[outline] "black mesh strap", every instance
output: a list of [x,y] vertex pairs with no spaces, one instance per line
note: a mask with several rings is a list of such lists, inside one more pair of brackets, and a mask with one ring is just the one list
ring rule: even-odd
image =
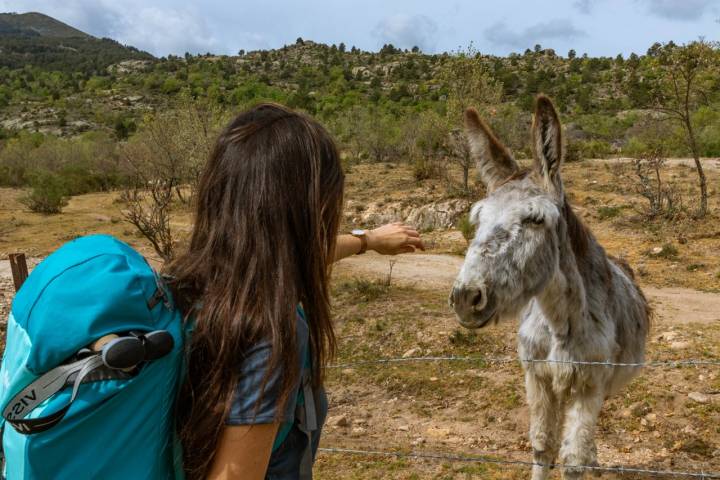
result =
[[304,401],[304,405],[298,405],[296,415],[299,429],[307,436],[307,444],[301,458],[299,476],[299,480],[312,480],[313,455],[312,448],[312,433],[318,429],[317,413],[314,392],[311,383],[310,375],[304,373],[301,378]]
[[[93,355],[70,364],[58,366],[37,379],[16,395],[9,403],[3,412],[3,417],[17,432],[25,434],[33,434],[41,432],[53,427],[63,419],[77,396],[79,388],[85,378],[104,364],[100,355]],[[24,418],[43,402],[65,387],[71,376],[74,376],[72,393],[69,401],[64,407],[47,416],[29,419]]]

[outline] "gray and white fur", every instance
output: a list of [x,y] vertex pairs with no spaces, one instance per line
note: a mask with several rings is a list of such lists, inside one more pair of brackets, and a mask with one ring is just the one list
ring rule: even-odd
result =
[[[465,112],[465,125],[481,179],[487,187],[488,196],[471,208],[470,218],[477,230],[450,296],[450,303],[462,325],[468,328],[479,328],[506,318],[520,317],[519,354],[521,359],[572,361],[603,361],[617,363],[640,363],[644,361],[645,346],[650,324],[650,309],[627,264],[608,256],[592,234],[574,213],[566,200],[560,172],[563,160],[563,145],[559,117],[551,101],[543,95],[537,97],[532,128],[532,144],[535,162],[532,170],[522,171],[507,149],[500,143],[473,108]],[[547,465],[559,461],[565,465],[596,465],[595,429],[598,416],[604,399],[628,383],[638,372],[638,368],[523,362],[527,398],[531,412],[530,437],[535,462]],[[549,467],[535,465],[532,471],[532,480],[543,480],[549,477]],[[582,479],[584,469],[563,467],[564,479]]]

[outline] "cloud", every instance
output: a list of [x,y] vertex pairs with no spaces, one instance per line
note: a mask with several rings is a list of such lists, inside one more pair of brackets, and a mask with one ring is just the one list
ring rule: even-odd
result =
[[495,23],[484,31],[485,38],[496,45],[508,46],[518,48],[526,48],[542,41],[560,39],[564,40],[582,37],[586,35],[584,32],[576,28],[569,20],[563,19],[557,19],[546,22],[542,22],[528,27],[520,31],[511,30],[504,22]]
[[133,44],[156,54],[160,54],[188,52],[195,53],[216,52],[221,43],[204,22],[201,16],[196,15],[189,11],[168,9],[150,6],[136,9],[132,12],[122,12],[115,10],[115,16],[113,24],[108,26],[110,36],[123,43]]
[[573,3],[573,7],[581,13],[585,14],[589,14],[591,13],[595,3],[595,0],[575,0]]
[[232,53],[228,51],[239,45],[243,48],[250,49],[264,47],[267,43],[262,35],[251,32],[234,31],[228,32],[232,39],[230,43],[219,37],[224,32],[218,32],[209,26],[205,19],[208,16],[188,3],[164,1],[148,2],[141,0],[127,0],[120,2],[108,0],[72,0],[44,2],[29,0],[12,1],[0,0],[0,10],[25,11],[40,11],[95,36],[112,38],[122,43],[134,46],[157,55],[212,52],[217,53]]
[[411,48],[416,45],[425,51],[432,51],[435,47],[435,39],[438,29],[437,24],[431,19],[423,15],[414,15],[398,14],[386,18],[379,22],[373,30],[373,35],[378,38],[380,44],[390,43],[397,47],[404,48]]
[[711,7],[717,7],[720,2],[717,0],[642,0],[646,5],[649,12],[654,15],[673,20],[678,20],[687,21],[700,19],[706,12],[711,10]]

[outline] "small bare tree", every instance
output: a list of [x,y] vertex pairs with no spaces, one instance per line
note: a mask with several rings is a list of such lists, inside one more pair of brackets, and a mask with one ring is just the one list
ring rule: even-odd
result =
[[683,128],[687,145],[693,157],[697,173],[700,190],[699,208],[696,216],[703,217],[707,214],[708,204],[707,180],[700,158],[701,151],[695,125],[694,115],[701,106],[707,105],[711,92],[715,87],[718,71],[718,63],[720,59],[717,49],[719,45],[701,40],[682,46],[671,43],[654,47],[651,73],[655,74],[651,107],[676,121]]
[[174,188],[167,182],[158,181],[142,186],[138,184],[134,187],[123,192],[123,199],[127,206],[122,213],[125,219],[134,226],[151,244],[158,255],[165,261],[172,260],[174,252],[174,241],[170,224],[170,217],[172,201],[174,196]]
[[502,86],[491,78],[480,54],[471,44],[466,50],[456,52],[447,58],[440,71],[439,79],[447,90],[447,102],[446,117],[449,128],[452,132],[448,142],[449,146],[449,160],[459,165],[463,172],[463,191],[467,194],[469,190],[469,172],[474,163],[470,156],[469,146],[460,131],[464,110],[471,106],[479,109],[485,113],[492,113],[491,107],[500,103],[502,96]]
[[461,167],[463,176],[463,193],[467,195],[470,191],[469,186],[469,173],[474,163],[469,143],[463,131],[459,129],[453,129],[448,136],[450,159]]
[[664,182],[661,173],[666,161],[656,150],[642,157],[633,160],[633,166],[636,179],[635,186],[635,191],[648,201],[648,207],[641,213],[650,218],[664,217],[672,220],[682,208],[682,197],[673,184]]
[[138,134],[120,148],[120,156],[131,180],[123,196],[126,206],[122,214],[151,244],[161,258],[166,261],[172,258],[176,240],[171,229],[170,218],[175,197],[185,207],[191,203],[205,162],[209,156],[215,139],[224,120],[224,114],[217,108],[207,104],[184,100],[177,109],[148,118]]
[[126,207],[122,212],[123,217],[137,229],[139,233],[149,241],[158,255],[165,261],[172,259],[174,251],[174,242],[170,222],[173,200],[180,185],[178,177],[174,175],[175,170],[165,170],[167,164],[153,161],[153,151],[142,143],[130,143],[123,146],[121,150],[121,157],[131,172],[130,183],[123,193],[121,198]]
[[448,124],[446,118],[431,109],[422,113],[415,118],[412,128],[407,128],[404,133],[407,143],[407,154],[413,164],[413,172],[416,180],[423,180],[432,178],[449,180],[448,172],[443,160],[448,156]]

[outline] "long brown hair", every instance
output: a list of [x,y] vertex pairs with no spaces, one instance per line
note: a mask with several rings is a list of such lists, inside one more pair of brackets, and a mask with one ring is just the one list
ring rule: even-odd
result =
[[278,408],[280,412],[298,379],[298,354],[296,340],[296,308],[301,303],[308,317],[314,382],[322,383],[325,363],[334,353],[336,344],[330,317],[328,282],[342,206],[344,178],[335,144],[326,130],[309,117],[275,104],[261,104],[239,115],[220,135],[199,182],[195,223],[187,251],[167,267],[174,295],[194,325],[188,351],[187,376],[178,401],[178,427],[184,453],[184,467],[190,479],[205,478],[211,465],[239,377],[239,367],[248,348],[258,341],[270,341],[272,352],[267,372],[283,371]]

